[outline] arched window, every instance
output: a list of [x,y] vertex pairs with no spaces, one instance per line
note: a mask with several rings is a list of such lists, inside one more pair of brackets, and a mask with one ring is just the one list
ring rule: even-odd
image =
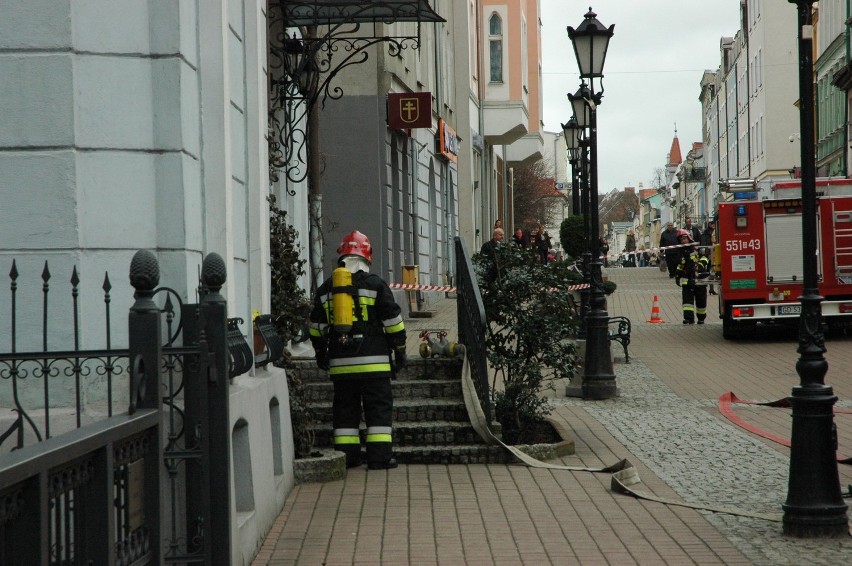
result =
[[489,25],[490,68],[490,82],[503,82],[503,65],[502,61],[503,43],[503,39],[502,20],[498,14],[494,13],[490,16]]

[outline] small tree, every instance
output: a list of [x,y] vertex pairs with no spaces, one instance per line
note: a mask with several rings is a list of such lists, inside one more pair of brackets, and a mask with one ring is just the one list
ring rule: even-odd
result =
[[560,241],[565,252],[575,260],[579,260],[586,248],[586,244],[583,227],[583,218],[579,215],[573,215],[564,219],[560,226]]
[[513,210],[517,225],[532,224],[552,225],[561,211],[564,197],[554,186],[553,167],[552,162],[542,159],[523,167],[513,169]]
[[[577,367],[576,348],[570,338],[576,334],[579,322],[574,301],[566,287],[578,282],[579,275],[565,262],[554,262],[546,266],[530,262],[529,250],[510,244],[502,244],[495,247],[494,259],[477,254],[473,257],[480,280],[486,315],[490,329],[486,337],[487,355],[490,363],[502,378],[502,388],[492,387],[496,420],[501,423],[504,441],[511,444],[533,441],[532,435],[550,411],[547,401],[541,397],[541,391],[552,387],[552,380],[572,377]],[[483,276],[494,261],[496,277],[487,282]]]
[[299,279],[304,273],[305,260],[300,258],[298,243],[298,232],[286,222],[286,211],[278,209],[274,194],[267,197],[270,205],[270,257],[271,279],[271,308],[277,332],[286,344],[300,333],[310,311],[310,302],[304,289],[300,288],[298,284]]
[[[304,290],[298,286],[298,278],[303,275],[305,261],[299,257],[298,232],[286,222],[286,211],[278,209],[274,194],[267,198],[270,206],[271,309],[277,332],[285,344],[295,338],[301,331],[309,314],[311,305]],[[277,363],[286,369],[292,425],[296,458],[304,458],[311,454],[314,441],[313,431],[314,415],[308,404],[304,386],[291,361],[289,352],[285,350],[283,359]]]

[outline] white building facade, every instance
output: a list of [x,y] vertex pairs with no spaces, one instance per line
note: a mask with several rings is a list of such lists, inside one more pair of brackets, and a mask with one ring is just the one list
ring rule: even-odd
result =
[[769,2],[741,2],[740,7],[741,27],[733,38],[721,38],[720,43],[720,64],[716,72],[706,71],[700,81],[703,118],[702,130],[707,181],[705,196],[707,210],[712,212],[718,199],[718,183],[726,179],[739,178],[755,178],[761,187],[768,187],[770,179],[789,178],[800,161],[800,147],[796,135],[799,129],[797,69],[798,65],[797,14],[795,7],[788,4]]
[[[133,300],[127,274],[131,258],[138,249],[152,250],[160,262],[160,284],[173,288],[184,302],[195,302],[202,257],[216,251],[225,261],[228,279],[222,291],[228,301],[228,315],[250,321],[252,311],[269,312],[269,269],[266,56],[265,0],[182,2],[79,0],[5,0],[0,21],[0,200],[0,260],[6,270],[14,258],[22,280],[40,272],[48,259],[57,292],[64,293],[65,277],[75,265],[83,283],[99,285],[105,271],[110,273],[112,308],[116,314],[113,348],[126,344],[126,313]],[[232,474],[232,482],[249,480],[254,509],[232,523],[232,564],[249,563],[293,484],[292,443],[284,370],[269,369],[235,379],[230,390],[231,423],[244,422],[252,449],[252,462],[239,462],[240,474]],[[84,315],[80,334],[81,348],[103,348],[103,318]],[[41,286],[20,287],[18,310],[39,312]],[[50,346],[68,349],[69,317],[59,315],[50,323],[57,334]],[[91,314],[103,311],[103,296],[86,290],[80,294],[80,312]],[[18,352],[40,348],[40,338],[29,324],[19,330]],[[279,437],[274,439],[268,409],[273,402],[281,407]],[[273,476],[272,444],[279,445],[285,465]],[[9,335],[0,334],[0,350],[9,351]],[[0,304],[9,305],[8,287],[0,293]]]

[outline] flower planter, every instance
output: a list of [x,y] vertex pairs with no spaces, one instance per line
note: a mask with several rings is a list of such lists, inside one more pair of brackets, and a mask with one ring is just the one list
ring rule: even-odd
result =
[[295,484],[312,483],[321,483],[344,479],[347,471],[345,463],[345,453],[338,451],[326,451],[311,453],[317,456],[295,459],[294,464]]

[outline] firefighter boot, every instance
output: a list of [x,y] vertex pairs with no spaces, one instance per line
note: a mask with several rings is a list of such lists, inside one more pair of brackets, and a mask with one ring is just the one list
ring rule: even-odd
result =
[[368,469],[373,470],[392,469],[397,467],[397,462],[393,456],[390,427],[368,427],[367,432],[366,454]]
[[377,463],[368,463],[368,470],[373,470],[394,469],[398,467],[398,464],[395,458],[391,458],[385,462]]

